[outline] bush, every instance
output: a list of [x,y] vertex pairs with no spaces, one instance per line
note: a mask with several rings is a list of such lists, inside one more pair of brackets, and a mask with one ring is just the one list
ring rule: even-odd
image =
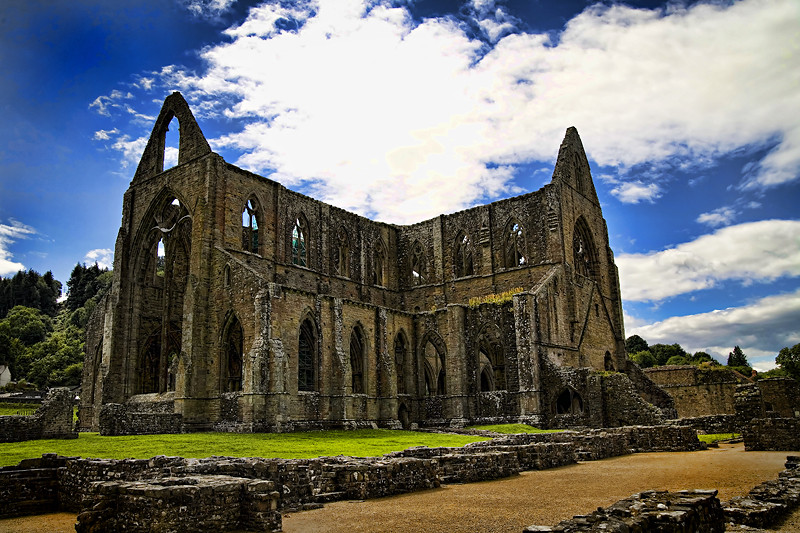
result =
[[656,365],[656,360],[652,353],[645,350],[630,355],[629,359],[633,361],[637,364],[642,368],[648,368],[652,367]]

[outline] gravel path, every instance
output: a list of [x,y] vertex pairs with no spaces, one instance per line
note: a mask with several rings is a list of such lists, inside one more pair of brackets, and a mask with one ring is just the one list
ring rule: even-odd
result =
[[588,513],[600,506],[606,506],[635,493],[650,489],[718,489],[721,501],[745,494],[754,486],[766,480],[775,478],[783,468],[787,452],[744,452],[743,444],[723,445],[719,448],[696,452],[639,454],[583,463],[544,471],[525,472],[518,476],[496,481],[459,485],[451,485],[423,492],[360,502],[339,502],[328,504],[322,509],[293,514],[284,517],[283,525],[285,533],[357,533],[361,532],[380,533],[415,531],[450,533],[483,531],[520,533],[525,526],[533,524],[552,525],[575,515]]
[[[484,531],[520,533],[525,526],[533,524],[551,525],[577,514],[583,514],[647,489],[718,489],[721,501],[745,494],[755,485],[776,477],[782,469],[788,452],[744,452],[743,444],[723,445],[719,449],[697,452],[637,454],[536,472],[526,472],[514,477],[496,481],[459,485],[451,485],[428,491],[361,502],[339,502],[328,504],[323,508],[284,516],[283,524],[285,533],[360,533],[416,532],[449,533]],[[56,533],[74,532],[75,515],[66,513],[0,521],[0,530],[9,533],[31,533],[45,531]],[[777,532],[800,532],[800,512],[796,512]]]

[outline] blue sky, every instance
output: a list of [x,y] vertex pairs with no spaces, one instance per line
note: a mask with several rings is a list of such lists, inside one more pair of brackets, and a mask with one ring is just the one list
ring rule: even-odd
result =
[[0,107],[0,276],[28,267],[65,281],[76,262],[110,264],[121,215],[121,202],[164,97],[176,89],[184,94],[210,143],[226,160],[333,204],[385,222],[409,223],[540,188],[549,181],[557,149],[567,127],[576,125],[587,151],[621,275],[627,335],[639,334],[651,343],[679,343],[690,351],[705,350],[722,360],[738,344],[758,369],[771,368],[778,349],[800,343],[800,5],[794,0],[752,0],[705,2],[608,2],[511,0],[431,1],[328,0],[262,3],[240,0],[9,1],[0,3]]

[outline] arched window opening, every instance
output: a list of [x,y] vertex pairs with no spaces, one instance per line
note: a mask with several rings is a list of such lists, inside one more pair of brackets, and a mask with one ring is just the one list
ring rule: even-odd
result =
[[556,413],[561,414],[582,415],[584,410],[583,407],[583,401],[580,395],[575,391],[567,387],[558,397],[556,403]]
[[408,409],[405,404],[401,404],[398,410],[398,419],[400,422],[403,429],[408,429],[410,426],[410,415]]
[[164,278],[165,274],[166,262],[166,250],[163,236],[158,241],[156,247],[155,274],[158,278]]
[[312,391],[316,390],[316,377],[315,372],[316,350],[316,343],[313,324],[310,319],[305,319],[301,325],[299,334],[298,357],[298,391]]
[[301,266],[307,267],[309,262],[308,259],[308,234],[307,223],[302,215],[296,218],[292,233],[291,247],[292,263]]
[[387,259],[385,246],[380,238],[378,238],[375,243],[373,258],[373,271],[372,276],[374,285],[379,286],[386,286],[387,283],[386,268]]
[[406,394],[405,375],[405,364],[407,353],[407,343],[404,334],[401,332],[396,335],[394,348],[395,360],[395,371],[397,383],[397,394]]
[[243,329],[238,319],[234,315],[230,320],[226,328],[223,346],[223,356],[221,359],[223,363],[222,373],[223,377],[222,388],[223,392],[236,392],[242,390],[243,374]]
[[490,367],[486,367],[481,371],[480,382],[481,392],[486,392],[495,390],[492,381],[492,373]]
[[423,252],[421,244],[417,241],[412,247],[411,262],[411,285],[421,285],[426,283],[426,268],[424,252]]
[[161,350],[161,333],[160,328],[150,335],[146,340],[142,351],[140,355],[137,392],[141,394],[154,393],[159,392],[159,374]]
[[446,380],[445,361],[444,356],[431,341],[427,341],[423,351],[426,374],[426,395],[441,395],[446,394]]
[[353,394],[361,394],[365,393],[364,372],[364,356],[365,355],[363,334],[358,326],[352,330],[350,338],[350,360],[352,375],[352,390]]
[[224,269],[223,275],[223,279],[224,285],[227,288],[231,286],[231,272],[230,265],[226,265]]
[[456,278],[474,275],[474,266],[472,246],[470,239],[465,233],[461,232],[456,239],[455,246],[455,250],[454,265]]
[[522,266],[528,263],[526,253],[524,229],[518,222],[511,220],[507,226],[504,242],[504,267],[509,268]]
[[584,219],[581,216],[576,223],[573,233],[573,261],[576,272],[581,275],[597,281],[597,252],[592,239],[590,230]]
[[242,212],[242,250],[257,254],[259,253],[259,222],[258,203],[252,198],[247,201]]
[[178,165],[179,159],[180,131],[179,120],[175,117],[173,117],[164,133],[164,145],[163,162],[161,170],[162,171],[169,169]]
[[337,242],[333,254],[333,273],[336,275],[350,278],[350,264],[349,260],[350,256],[349,249],[349,239],[346,230],[343,228],[339,228],[337,235]]

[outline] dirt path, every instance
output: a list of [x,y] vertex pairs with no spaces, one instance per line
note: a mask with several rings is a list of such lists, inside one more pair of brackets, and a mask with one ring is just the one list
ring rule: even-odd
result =
[[525,526],[533,524],[550,525],[578,514],[585,514],[641,491],[651,489],[718,489],[721,501],[745,494],[754,486],[777,475],[783,468],[787,452],[744,452],[743,445],[737,444],[701,452],[637,454],[536,472],[526,472],[511,478],[488,482],[448,486],[424,492],[360,502],[339,502],[328,504],[322,509],[293,514],[284,518],[283,525],[285,533],[338,533],[423,531],[433,533],[450,533],[483,531],[520,533]]
[[[777,475],[783,468],[787,452],[745,452],[742,444],[736,444],[699,452],[637,454],[536,472],[526,472],[511,478],[488,482],[448,486],[433,490],[361,502],[339,502],[328,504],[322,509],[287,515],[283,521],[285,533],[317,532],[322,533],[380,533],[413,531],[450,533],[483,531],[520,533],[525,526],[533,524],[551,525],[577,514],[583,514],[647,489],[718,489],[721,501],[745,494],[754,486]],[[75,515],[66,513],[0,521],[0,531],[11,533],[29,533],[45,531],[57,533],[74,531]],[[779,531],[798,531],[800,513],[796,513]]]

